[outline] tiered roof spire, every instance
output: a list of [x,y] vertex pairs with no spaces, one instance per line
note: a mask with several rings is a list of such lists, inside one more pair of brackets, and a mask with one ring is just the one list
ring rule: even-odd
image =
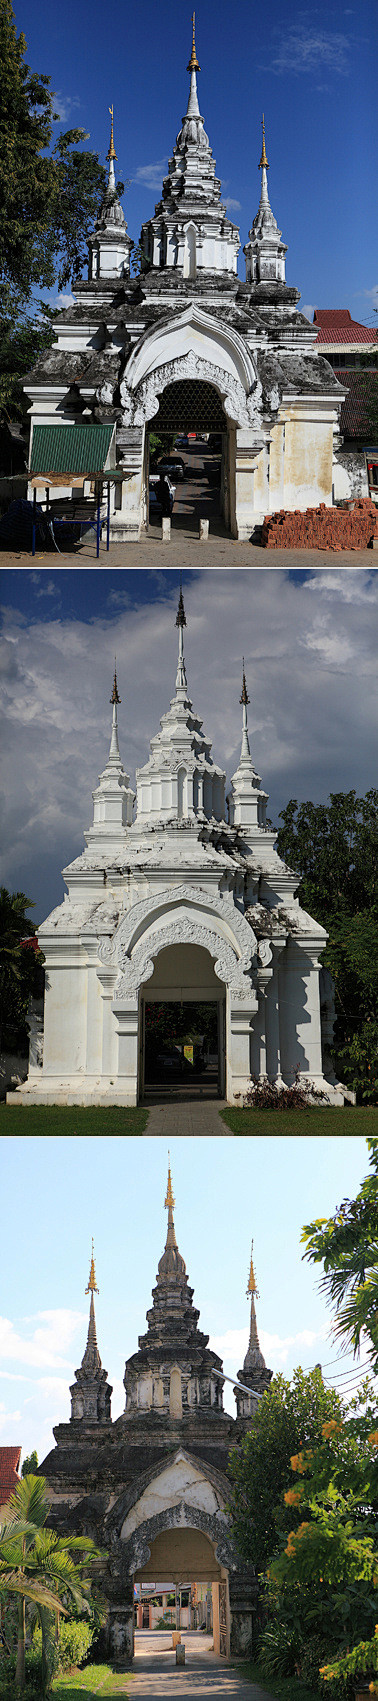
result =
[[262,148],[259,166],[261,173],[261,189],[259,207],[252,224],[244,251],[246,258],[246,281],[251,283],[276,282],[285,283],[285,256],[288,248],[281,242],[281,232],[278,227],[270,205],[267,180],[267,172],[269,168],[266,151],[265,134],[265,118],[262,114]]
[[184,628],[187,624],[186,619],[183,596],[182,585],[180,582],[180,590],[177,615],[175,623],[179,633],[179,643],[178,662],[176,680],[176,691],[187,691],[187,682],[184,653]]

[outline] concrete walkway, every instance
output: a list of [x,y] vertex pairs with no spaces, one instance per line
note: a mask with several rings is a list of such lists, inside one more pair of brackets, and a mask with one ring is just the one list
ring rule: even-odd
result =
[[220,1117],[219,1112],[221,1101],[209,1100],[183,1100],[174,1102],[167,1102],[155,1105],[150,1109],[147,1124],[144,1132],[145,1136],[163,1136],[167,1138],[177,1136],[193,1137],[197,1136],[232,1137],[230,1130]]
[[185,1644],[186,1656],[185,1668],[176,1668],[175,1655],[170,1645],[171,1637],[163,1633],[145,1632],[136,1636],[133,1680],[130,1686],[130,1701],[155,1701],[179,1697],[179,1701],[275,1701],[274,1696],[252,1683],[247,1682],[239,1672],[227,1662],[216,1657],[211,1651],[212,1639],[199,1633],[182,1632],[182,1640]]

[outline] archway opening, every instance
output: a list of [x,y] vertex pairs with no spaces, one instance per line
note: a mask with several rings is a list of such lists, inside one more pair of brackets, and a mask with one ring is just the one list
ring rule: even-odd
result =
[[[160,397],[158,412],[149,425],[147,447],[147,471],[149,494],[149,521],[151,528],[161,523],[163,494],[159,478],[160,469],[169,482],[173,495],[171,522],[173,529],[198,532],[199,521],[208,519],[211,531],[217,535],[225,535],[229,529],[229,450],[228,423],[218,391],[211,383],[195,378],[168,384]],[[165,496],[168,513],[168,496],[166,490]]]
[[203,1099],[223,1097],[225,1090],[225,990],[215,973],[213,961],[208,951],[200,945],[171,945],[157,955],[153,975],[143,989],[140,1014],[140,1096],[150,1102],[162,1102],[166,1099]]
[[150,1556],[145,1565],[134,1575],[134,1608],[136,1633],[142,1632],[141,1643],[151,1656],[160,1652],[162,1646],[171,1647],[175,1634],[185,1642],[198,1635],[204,1652],[214,1643],[215,1652],[226,1655],[229,1651],[228,1598],[228,1575],[217,1559],[213,1544],[209,1537],[197,1527],[185,1526],[162,1529],[150,1545]]

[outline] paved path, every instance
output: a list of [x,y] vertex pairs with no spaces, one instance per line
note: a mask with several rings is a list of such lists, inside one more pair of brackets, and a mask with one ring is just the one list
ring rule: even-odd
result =
[[219,1115],[220,1101],[193,1101],[166,1102],[150,1108],[145,1134],[149,1137],[154,1135],[167,1137],[182,1136],[188,1137],[201,1136],[232,1137],[231,1132]]
[[163,1634],[145,1633],[136,1636],[133,1680],[129,1691],[130,1701],[153,1701],[159,1698],[169,1700],[178,1697],[180,1701],[274,1701],[274,1695],[270,1696],[257,1685],[245,1681],[242,1675],[226,1661],[218,1659],[211,1651],[211,1637],[183,1632],[182,1637],[186,1650],[186,1665],[184,1669],[176,1667],[174,1653],[170,1645],[171,1638]]

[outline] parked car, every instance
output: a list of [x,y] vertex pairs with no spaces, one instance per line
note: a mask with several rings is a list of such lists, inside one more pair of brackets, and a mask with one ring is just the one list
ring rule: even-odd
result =
[[166,456],[158,459],[156,463],[156,469],[161,474],[166,474],[170,480],[182,480],[185,476],[185,465],[183,461],[180,457],[175,458]]
[[180,436],[175,439],[174,448],[179,447],[187,449],[193,447],[196,439],[196,433],[187,433],[189,434]]

